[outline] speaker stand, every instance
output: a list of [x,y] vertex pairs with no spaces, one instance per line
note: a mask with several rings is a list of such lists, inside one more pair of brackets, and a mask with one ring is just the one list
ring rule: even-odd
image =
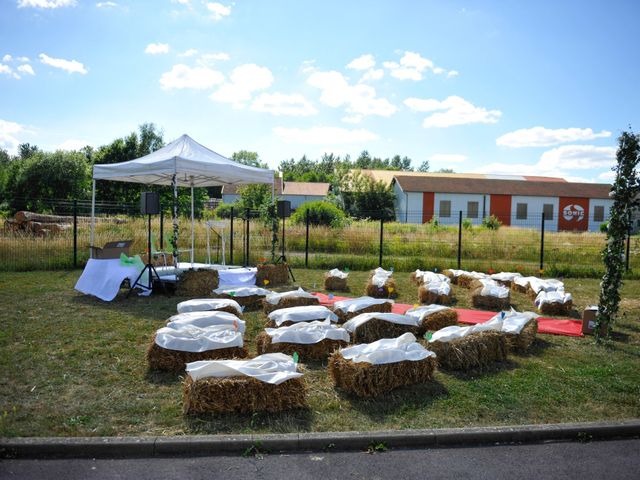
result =
[[144,286],[139,283],[146,270],[148,272],[148,284],[146,288],[151,291],[153,290],[153,275],[155,275],[162,288],[163,293],[167,293],[164,283],[161,279],[151,261],[151,216],[149,213],[148,218],[148,246],[147,263],[136,279],[131,286],[127,294],[127,299],[135,287],[139,285]]
[[291,268],[287,261],[285,253],[285,218],[283,215],[282,222],[282,251],[281,255],[275,262],[276,264],[280,262],[281,261],[286,264],[290,275],[293,282],[295,283],[296,281]]

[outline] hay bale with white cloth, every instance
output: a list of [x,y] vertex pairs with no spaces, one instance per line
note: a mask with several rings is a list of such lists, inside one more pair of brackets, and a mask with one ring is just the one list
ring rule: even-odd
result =
[[367,296],[357,298],[339,301],[333,304],[334,313],[338,316],[340,324],[362,313],[378,312],[383,313],[388,313],[392,311],[393,300],[378,299]]
[[479,284],[472,292],[472,302],[474,307],[479,308],[486,308],[490,310],[503,310],[509,308],[510,304],[510,289],[504,286],[500,285],[495,281],[488,279],[484,279],[482,280],[478,280]]
[[347,284],[348,272],[344,272],[336,268],[329,271],[324,274],[324,286],[325,290],[330,291],[339,291],[348,292],[349,288]]
[[281,353],[263,354],[250,360],[202,361],[190,363],[186,366],[187,375],[183,385],[183,413],[188,414],[229,413],[254,413],[259,411],[276,412],[307,407],[307,388],[298,366],[290,356]]
[[259,310],[262,306],[262,300],[273,292],[263,288],[257,287],[240,286],[236,287],[225,287],[214,290],[212,296],[216,298],[230,299],[235,301],[247,310]]
[[489,279],[493,280],[506,287],[510,288],[514,280],[523,276],[519,273],[511,272],[500,272],[489,275]]
[[451,286],[448,282],[444,282],[432,281],[432,282],[423,284],[418,289],[418,298],[420,303],[425,304],[437,304],[448,305],[452,303],[453,297]]
[[241,332],[230,329],[225,326],[216,326],[201,328],[189,325],[176,328],[164,327],[157,330],[146,352],[147,361],[150,369],[171,372],[181,372],[187,363],[200,360],[243,358],[247,357],[247,352],[243,345],[243,338]]
[[332,322],[337,322],[339,319],[337,315],[326,307],[318,305],[293,307],[275,310],[268,314],[268,322],[266,326],[270,328],[286,326],[301,322],[323,321],[328,319]]
[[319,298],[306,291],[299,287],[298,290],[289,291],[280,293],[273,293],[267,296],[263,300],[263,311],[267,314],[278,309],[302,306],[319,305]]
[[524,352],[532,345],[535,340],[538,328],[538,323],[537,319],[538,315],[532,312],[517,312],[511,308],[511,312],[501,312],[488,321],[492,321],[499,317],[502,321],[502,326],[501,331],[505,334],[505,338],[510,351]]
[[205,270],[188,270],[179,274],[176,289],[176,295],[184,297],[204,296],[209,295],[212,290],[218,288],[219,284],[219,275],[216,269],[207,269]]
[[534,277],[530,282],[527,290],[527,294],[533,299],[536,299],[539,293],[544,292],[564,292],[564,284],[562,281],[555,279],[542,279]]
[[256,345],[258,354],[281,352],[291,355],[296,352],[303,361],[310,360],[323,360],[336,350],[346,346],[350,339],[348,332],[344,329],[332,324],[330,320],[323,321],[301,322],[278,328],[267,328],[256,337]]
[[193,312],[186,312],[171,316],[167,321],[167,327],[177,329],[190,326],[201,328],[206,328],[216,326],[221,326],[244,333],[246,327],[246,323],[234,314],[223,311],[197,311]]
[[357,345],[339,350],[330,357],[328,366],[330,375],[335,386],[353,395],[360,397],[375,397],[402,386],[426,382],[432,380],[436,362],[436,355],[416,342],[416,337],[409,332],[397,338],[379,340],[373,343]]
[[526,293],[529,288],[529,285],[532,280],[537,280],[537,277],[531,276],[525,277],[521,276],[522,277],[515,277],[512,281],[511,285],[511,289],[516,292],[522,293]]
[[560,315],[567,316],[573,308],[572,295],[563,291],[541,291],[535,299],[535,305],[540,313],[548,315]]
[[458,284],[458,280],[459,276],[466,272],[464,270],[452,269],[444,269],[443,274],[449,278],[452,284]]
[[392,276],[393,272],[385,270],[379,267],[372,272],[365,288],[365,295],[375,298],[396,298],[398,294],[397,291],[397,285],[394,278]]
[[392,313],[383,313],[375,312],[373,313],[363,313],[352,318],[343,324],[343,328],[347,330],[352,336],[352,343],[370,343],[385,338],[396,338],[408,332],[418,336],[420,328],[420,320],[414,317]]
[[458,282],[457,282],[459,286],[465,288],[470,289],[475,281],[485,279],[488,277],[485,273],[472,271],[471,272],[465,271],[463,273],[459,274],[457,278]]
[[420,326],[418,334],[421,336],[428,331],[436,331],[448,326],[455,325],[457,324],[458,315],[456,311],[446,306],[432,304],[430,305],[420,306],[410,309],[404,313],[405,315],[417,318],[420,323]]
[[242,316],[242,307],[235,300],[227,299],[198,298],[200,299],[192,299],[178,303],[177,308],[177,313],[182,313],[206,311],[222,311],[234,314],[240,317]]

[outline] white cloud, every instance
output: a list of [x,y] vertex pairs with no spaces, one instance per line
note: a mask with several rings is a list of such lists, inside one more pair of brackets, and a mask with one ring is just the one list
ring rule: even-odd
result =
[[351,61],[345,68],[357,70],[366,70],[370,69],[374,67],[376,63],[373,55],[369,54],[365,54]]
[[14,59],[13,58],[10,54],[5,54],[2,59],[2,61],[6,62],[10,62]]
[[598,178],[604,180],[608,182],[612,182],[615,178],[616,173],[612,170],[608,170],[608,171],[602,173],[598,175]]
[[222,4],[217,2],[210,2],[206,4],[207,9],[212,13],[213,19],[217,21],[220,20],[226,16],[230,15],[231,11],[231,7]]
[[538,164],[541,169],[557,167],[564,169],[591,169],[596,168],[611,167],[615,161],[616,147],[602,147],[591,145],[564,145],[550,150],[543,153]]
[[108,2],[100,2],[96,3],[96,7],[99,8],[113,8],[118,6],[118,4],[114,2],[110,1],[106,1]]
[[392,77],[402,80],[411,80],[418,81],[423,79],[424,73],[430,71],[436,75],[440,75],[445,73],[449,76],[454,76],[459,73],[454,70],[447,72],[447,70],[441,67],[435,66],[432,60],[421,56],[420,53],[405,51],[399,62],[389,61],[383,62],[383,66],[389,70]]
[[39,56],[41,62],[52,67],[61,69],[69,73],[75,73],[86,74],[87,70],[83,64],[75,60],[68,60],[50,57],[42,52]]
[[18,0],[18,8],[22,8],[29,7],[38,8],[53,9],[63,7],[71,7],[76,6],[77,2],[76,0]]
[[488,110],[483,107],[477,107],[461,97],[457,96],[450,96],[444,100],[411,98],[405,99],[404,104],[413,110],[423,112],[436,112],[423,120],[423,127],[427,128],[434,127],[438,127],[443,128],[458,125],[481,123],[496,123],[502,114],[499,110]]
[[210,96],[212,100],[225,103],[232,103],[235,108],[241,108],[245,106],[244,104],[250,100],[255,91],[263,90],[271,86],[274,80],[272,73],[267,67],[261,67],[255,64],[244,64],[234,69],[230,76],[231,82],[223,84],[219,89]]
[[190,57],[195,55],[199,52],[198,51],[197,49],[189,49],[183,52],[184,53],[179,54],[179,56],[184,57]]
[[20,76],[16,74],[10,66],[2,64],[0,64],[0,74],[3,74],[8,75],[19,80]]
[[363,82],[371,80],[378,80],[384,77],[384,71],[381,69],[371,69],[364,73],[364,74],[359,81],[359,82]]
[[310,145],[328,145],[355,144],[377,140],[379,136],[365,129],[357,129],[351,130],[338,127],[314,127],[307,129],[276,127],[272,131],[285,142]]
[[254,101],[250,108],[255,111],[270,113],[277,116],[283,115],[290,116],[307,116],[314,115],[318,112],[309,101],[300,94],[294,94],[288,95],[280,93],[261,93]]
[[221,61],[228,61],[230,58],[229,54],[222,52],[216,53],[207,53],[203,54],[197,59],[197,63],[200,65],[206,66],[214,64]]
[[304,74],[309,74],[314,72],[318,70],[317,69],[314,65],[316,60],[306,60],[304,61],[303,61],[300,68],[300,72]]
[[362,84],[350,85],[347,80],[341,73],[334,71],[327,72],[316,72],[310,75],[307,81],[308,84],[321,90],[320,101],[325,104],[331,107],[336,108],[344,106],[347,113],[352,115],[350,118],[354,124],[356,118],[361,118],[367,115],[375,115],[387,117],[395,113],[397,108],[386,99],[377,97],[375,88],[371,86]]
[[466,155],[460,154],[433,154],[428,159],[429,161],[441,164],[462,163],[468,160],[470,158]]
[[27,64],[24,64],[17,67],[17,70],[22,73],[31,75],[35,75],[35,73],[31,65]]
[[223,74],[219,72],[206,67],[196,67],[192,68],[183,64],[175,64],[171,70],[162,74],[160,80],[161,88],[165,90],[176,89],[193,89],[200,90],[210,88],[223,82],[224,78]]
[[17,123],[0,119],[0,148],[2,148],[13,154],[16,153],[18,145],[22,143],[16,136],[24,132],[25,130],[23,126]]
[[81,149],[90,144],[89,142],[81,140],[73,139],[69,139],[60,144],[55,146],[55,150],[76,151]]
[[167,54],[169,51],[169,46],[168,44],[158,43],[150,43],[145,49],[144,53],[153,55],[160,54]]
[[452,70],[448,72],[447,75],[448,78],[455,77],[459,75],[459,72],[455,70]]
[[604,130],[596,134],[591,128],[578,128],[550,129],[539,126],[526,129],[521,129],[507,133],[499,137],[496,141],[496,145],[515,148],[528,147],[543,147],[556,145],[564,143],[602,138],[607,138],[611,136],[611,132]]

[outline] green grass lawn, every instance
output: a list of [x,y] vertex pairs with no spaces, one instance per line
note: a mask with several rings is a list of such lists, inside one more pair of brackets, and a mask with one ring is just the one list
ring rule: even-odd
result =
[[[181,413],[181,381],[180,377],[147,372],[144,353],[154,331],[173,313],[180,298],[155,295],[150,298],[124,298],[124,289],[114,302],[105,303],[72,290],[80,271],[0,273],[0,424],[0,436],[180,435],[184,434],[366,430],[525,424],[639,418],[640,410],[640,280],[627,280],[622,292],[622,314],[612,342],[605,346],[595,346],[593,339],[540,335],[530,352],[486,370],[460,374],[437,372],[434,382],[400,389],[374,400],[353,399],[332,388],[324,363],[306,364],[310,409],[280,414],[229,415],[186,418]],[[566,279],[567,290],[572,293],[578,310],[597,301],[599,279]],[[261,312],[244,315],[247,321],[246,344],[255,355],[254,336],[263,328],[266,317]],[[417,300],[417,288],[409,282],[409,273],[396,272],[400,302],[414,304]],[[295,269],[296,283],[306,288],[320,290],[323,271]],[[367,272],[352,272],[349,279],[354,296],[364,289]],[[518,310],[532,309],[532,301],[523,295],[513,293],[513,304]],[[457,307],[469,307],[470,292],[456,288]]]

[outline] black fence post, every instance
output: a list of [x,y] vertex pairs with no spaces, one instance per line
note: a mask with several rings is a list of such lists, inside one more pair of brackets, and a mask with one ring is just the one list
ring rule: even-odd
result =
[[162,251],[164,250],[164,237],[163,233],[164,227],[164,211],[161,205],[160,210],[160,229],[159,227],[160,233],[160,237],[159,241],[160,245],[159,247],[161,252]]
[[246,211],[246,229],[245,236],[246,242],[245,246],[246,250],[245,255],[245,266],[249,266],[250,244],[250,218],[251,210],[247,208]]
[[457,260],[457,270],[461,269],[461,264],[462,242],[462,210],[460,210],[459,213],[458,245]]
[[230,264],[233,265],[234,259],[233,261],[234,255],[234,207],[231,207],[230,214]]
[[78,227],[78,223],[77,219],[78,215],[78,208],[77,199],[74,199],[73,204],[73,267],[76,268],[77,266],[77,247]]
[[544,244],[545,222],[545,214],[546,213],[542,212],[541,223],[541,235],[540,256],[540,272],[542,272],[544,268]]
[[309,242],[309,234],[310,220],[309,209],[307,209],[306,212],[306,230],[305,251],[305,268],[308,268]]
[[384,217],[381,217],[380,222],[380,234],[379,255],[379,267],[382,267],[383,255],[383,241],[384,221]]
[[630,226],[628,232],[627,236],[626,253],[625,266],[625,270],[627,273],[630,269],[630,248],[631,232],[631,228]]

